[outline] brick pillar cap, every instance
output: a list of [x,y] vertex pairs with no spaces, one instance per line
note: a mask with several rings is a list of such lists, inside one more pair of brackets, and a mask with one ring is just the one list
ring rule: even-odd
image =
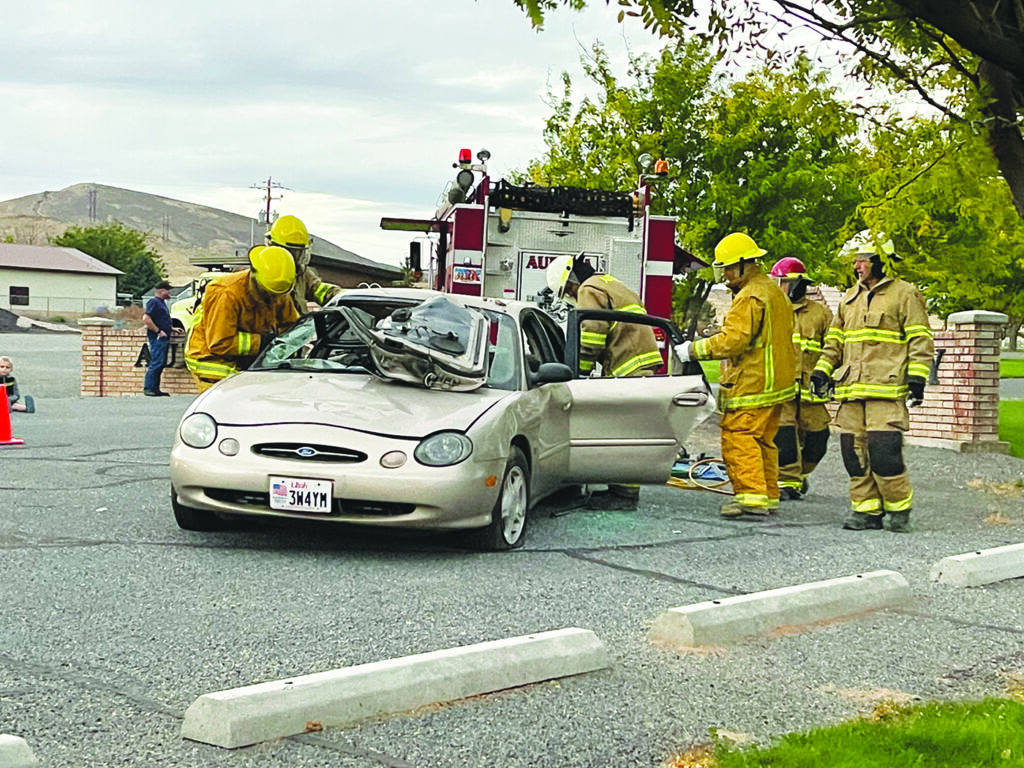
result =
[[963,311],[954,313],[948,316],[947,321],[952,324],[958,325],[963,324],[1004,324],[1008,323],[1008,316],[1004,313],[982,310],[973,310],[971,311]]
[[116,322],[110,319],[96,316],[96,317],[83,318],[78,320],[78,324],[82,326],[114,326]]

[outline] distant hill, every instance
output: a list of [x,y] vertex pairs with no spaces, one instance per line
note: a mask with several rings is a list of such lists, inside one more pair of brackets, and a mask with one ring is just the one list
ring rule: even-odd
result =
[[[60,234],[70,226],[84,226],[116,220],[132,228],[152,234],[151,246],[162,257],[172,284],[183,284],[203,270],[189,262],[213,255],[229,258],[246,253],[252,232],[260,242],[266,227],[246,216],[148,193],[91,183],[81,183],[56,191],[50,191],[0,202],[0,240],[10,236],[15,242],[39,245],[48,245],[48,238]],[[314,237],[316,254],[354,264],[392,268],[362,257],[311,233]]]

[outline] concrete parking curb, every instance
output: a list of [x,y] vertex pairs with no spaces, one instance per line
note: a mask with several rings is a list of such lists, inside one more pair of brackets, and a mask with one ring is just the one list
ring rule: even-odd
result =
[[699,603],[670,609],[656,618],[648,636],[652,643],[679,648],[724,644],[788,625],[801,625],[893,606],[910,598],[909,584],[902,575],[893,571],[883,570]]
[[503,689],[598,670],[609,666],[608,655],[601,641],[589,630],[570,628],[437,651],[202,695],[186,709],[182,730],[182,737],[230,749],[384,714],[404,711],[428,704],[450,701]]
[[31,749],[23,738],[6,734],[0,734],[0,768],[33,768],[39,764]]
[[1024,576],[1024,543],[1022,543],[946,557],[936,563],[931,567],[930,576],[932,581],[959,587],[975,587],[1007,579],[1018,578]]

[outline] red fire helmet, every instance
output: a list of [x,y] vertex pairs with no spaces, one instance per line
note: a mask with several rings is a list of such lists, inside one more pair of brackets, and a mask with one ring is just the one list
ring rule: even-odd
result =
[[776,262],[772,268],[770,274],[771,276],[781,278],[791,277],[800,274],[805,274],[806,270],[804,264],[798,259],[794,257],[785,257]]

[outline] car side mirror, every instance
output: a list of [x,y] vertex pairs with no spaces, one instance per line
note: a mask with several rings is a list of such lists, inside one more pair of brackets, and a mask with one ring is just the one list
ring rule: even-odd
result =
[[569,366],[562,363],[549,362],[541,364],[536,373],[532,372],[528,374],[528,379],[531,386],[535,386],[550,383],[566,382],[573,380],[575,376],[572,370]]

